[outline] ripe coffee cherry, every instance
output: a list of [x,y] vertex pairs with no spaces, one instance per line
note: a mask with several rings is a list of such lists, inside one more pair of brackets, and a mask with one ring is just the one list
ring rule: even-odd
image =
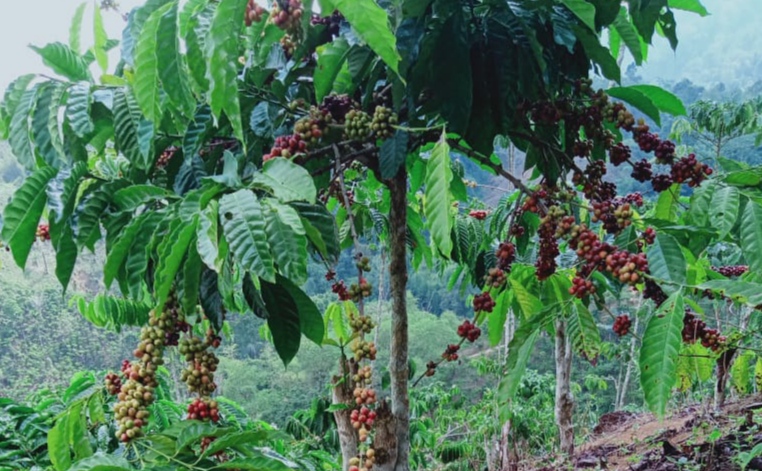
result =
[[51,238],[48,224],[39,224],[37,229],[36,232],[36,237],[40,242],[50,241]]
[[487,218],[488,212],[484,210],[472,210],[469,212],[469,216],[473,218],[479,220],[483,220]]
[[111,395],[116,395],[121,392],[122,384],[121,378],[117,374],[113,373],[108,373],[105,378],[104,381],[107,392]]
[[651,181],[654,191],[658,192],[662,192],[668,190],[674,182],[671,176],[663,174],[653,176]]
[[337,123],[342,124],[346,121],[346,117],[352,108],[357,106],[349,96],[343,95],[330,94],[324,98],[319,108],[324,111],[330,114]]
[[332,286],[332,292],[338,295],[340,301],[345,301],[350,300],[352,297],[349,292],[343,280],[339,280],[341,281],[335,282]]
[[356,387],[353,392],[353,396],[357,405],[370,405],[376,403],[376,393],[374,389],[361,387]]
[[499,268],[490,268],[487,275],[485,277],[485,286],[490,287],[498,288],[504,285],[507,280],[505,272]]
[[557,265],[556,258],[560,253],[556,237],[557,223],[559,219],[564,214],[556,215],[550,208],[548,214],[542,220],[538,230],[539,238],[539,253],[535,264],[536,268],[536,277],[541,281],[546,279],[556,272]]
[[596,288],[594,284],[588,279],[578,276],[576,276],[572,281],[572,285],[569,289],[569,293],[579,298],[583,298],[587,296],[596,292]]
[[369,364],[359,368],[357,374],[353,375],[352,379],[354,383],[360,385],[365,384],[369,384],[371,380],[372,376],[372,369]]
[[474,324],[467,320],[466,320],[457,328],[457,335],[473,343],[479,338],[481,334],[481,330]]
[[165,149],[162,153],[157,160],[156,165],[157,169],[162,169],[166,167],[174,156],[178,149],[178,148],[174,146],[170,146]]
[[217,401],[207,398],[196,398],[188,407],[187,411],[188,415],[188,420],[211,421],[217,423],[220,419],[220,414]]
[[433,361],[431,361],[427,363],[427,369],[425,373],[425,376],[430,377],[434,375],[436,371],[437,364]]
[[265,12],[264,8],[263,8],[257,4],[256,0],[249,0],[247,4],[245,15],[245,23],[247,27],[252,25],[253,23],[260,22]]
[[361,278],[359,284],[353,283],[350,287],[348,293],[350,297],[353,301],[358,302],[365,298],[371,297],[372,293],[372,286],[365,278]]
[[697,161],[695,154],[691,154],[682,158],[673,164],[671,171],[671,178],[676,183],[687,183],[691,187],[698,187],[708,176],[712,175],[713,170],[707,165]]
[[713,266],[712,270],[723,275],[727,277],[737,277],[742,275],[746,273],[749,269],[747,265],[738,265],[734,266],[725,266],[717,267]]
[[489,292],[484,292],[475,296],[473,302],[473,307],[475,312],[483,311],[486,312],[492,312],[495,306],[496,305]]
[[446,351],[442,354],[442,358],[449,362],[457,361],[459,357],[457,353],[461,347],[456,344],[451,344],[447,346]]
[[495,254],[498,261],[499,268],[505,272],[510,272],[512,264],[515,260],[516,256],[516,247],[511,241],[505,241],[501,242]]
[[660,164],[672,164],[675,158],[675,145],[672,141],[664,140],[660,141],[654,150],[654,154],[656,158],[656,162]]
[[648,181],[653,177],[652,166],[647,160],[644,159],[637,162],[633,165],[633,170],[631,174],[632,178],[642,183]]
[[330,16],[325,17],[321,17],[317,14],[313,14],[311,21],[311,25],[322,25],[326,26],[326,32],[332,37],[336,37],[340,34],[340,30],[341,24],[344,19],[343,15],[338,11],[334,11]]
[[307,142],[303,140],[299,134],[294,134],[290,135],[276,137],[274,146],[271,149],[270,153],[263,155],[263,161],[265,162],[274,158],[281,157],[289,159],[298,156],[305,155],[307,151]]
[[621,315],[616,318],[613,326],[613,330],[618,336],[622,337],[628,334],[632,323],[628,315]]
[[658,307],[666,301],[667,296],[664,292],[655,282],[650,279],[646,279],[643,292],[644,298],[653,300],[655,305]]
[[630,147],[622,143],[618,143],[610,149],[609,154],[609,158],[611,162],[614,166],[618,166],[627,161],[631,156],[631,152]]
[[281,29],[288,32],[299,32],[301,18],[303,13],[303,9],[301,0],[288,0],[288,2],[283,2],[286,9],[281,9],[281,4],[276,0],[275,0],[271,10],[270,21]]

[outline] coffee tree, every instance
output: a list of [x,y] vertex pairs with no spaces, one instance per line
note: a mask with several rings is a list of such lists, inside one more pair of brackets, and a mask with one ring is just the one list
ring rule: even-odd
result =
[[[675,145],[652,132],[648,122],[659,125],[660,113],[685,114],[681,101],[655,86],[592,88],[591,71],[617,83],[621,75],[616,57],[623,46],[639,64],[656,31],[677,46],[673,8],[705,14],[700,2],[568,0],[528,2],[433,0],[380,1],[366,0],[276,0],[267,6],[245,0],[150,0],[129,13],[121,41],[108,39],[95,10],[95,45],[81,53],[78,12],[69,42],[34,48],[56,76],[24,75],[10,86],[0,109],[0,131],[30,174],[4,210],[2,239],[22,268],[37,237],[48,238],[56,253],[56,275],[66,289],[80,251],[105,245],[104,284],[117,286],[122,296],[104,294],[79,307],[91,321],[103,326],[142,326],[141,343],[119,377],[111,376],[107,387],[118,395],[116,437],[131,451],[152,440],[156,428],[151,413],[163,351],[176,346],[189,363],[182,377],[197,398],[188,408],[189,423],[225,418],[214,398],[215,349],[227,314],[250,312],[264,319],[277,352],[286,364],[297,354],[302,336],[319,344],[348,347],[336,384],[353,384],[348,397],[337,395],[336,422],[349,424],[340,435],[346,469],[406,470],[409,466],[409,380],[406,290],[408,264],[457,264],[453,283],[474,284],[483,290],[474,300],[475,320],[464,322],[440,359],[428,363],[424,376],[432,376],[440,362],[456,360],[462,343],[475,341],[486,321],[492,342],[498,342],[509,307],[524,314],[511,346],[500,400],[511,401],[537,336],[546,330],[555,336],[558,380],[556,414],[565,453],[572,450],[570,370],[574,350],[594,362],[599,336],[587,306],[605,306],[605,294],[637,290],[660,306],[642,338],[641,375],[648,404],[662,414],[675,379],[680,343],[699,341],[721,356],[732,340],[696,322],[700,295],[709,292],[752,305],[761,304],[754,284],[762,264],[761,213],[754,168],[720,174],[693,155],[677,155]],[[390,401],[379,402],[370,386],[376,347],[365,337],[373,328],[362,301],[373,293],[362,245],[371,239],[388,250],[392,321]],[[323,316],[299,286],[306,280],[309,256],[324,264],[329,280],[343,250],[353,251],[358,278],[333,282],[339,300],[328,317],[351,322],[345,335],[329,338]],[[458,154],[504,180],[513,191],[495,208],[462,211],[469,199]],[[737,242],[751,271],[743,283],[728,283],[709,268],[706,248],[719,241]],[[621,195],[606,177],[609,167],[619,167],[660,195],[655,209],[641,214],[642,195]],[[495,149],[507,141],[524,153],[530,182],[503,167]],[[107,52],[120,44],[120,62],[111,70]],[[628,334],[628,318],[619,318],[616,332]],[[694,190],[685,210],[680,192]]]

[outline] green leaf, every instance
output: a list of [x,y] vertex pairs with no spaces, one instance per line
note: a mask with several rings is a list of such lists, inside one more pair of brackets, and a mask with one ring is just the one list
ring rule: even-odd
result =
[[755,358],[755,353],[751,351],[745,351],[734,361],[730,371],[731,377],[731,381],[735,390],[741,394],[745,394],[749,393],[752,386],[751,363]]
[[178,217],[171,222],[168,235],[159,245],[157,250],[158,254],[158,261],[155,272],[155,282],[154,286],[156,307],[157,313],[162,310],[172,288],[177,274],[185,257],[186,253],[196,231],[197,219],[189,224]]
[[82,199],[75,212],[76,222],[76,231],[77,244],[81,247],[85,246],[93,250],[95,241],[99,240],[100,234],[100,221],[101,217],[111,203],[114,193],[119,189],[127,185],[127,182],[123,180],[117,180],[103,185]]
[[[234,256],[242,268],[270,282],[275,283],[275,274],[274,261],[270,252],[270,248],[263,209],[253,192],[249,190],[240,190],[234,193],[223,196],[220,200],[219,207],[219,214],[227,241]],[[203,258],[204,253],[200,250]]]
[[222,262],[224,257],[220,257],[220,247],[218,229],[218,214],[219,206],[217,201],[213,200],[209,204],[200,214],[197,232],[197,249],[202,261],[211,269],[219,273],[222,268]]
[[596,31],[595,21],[596,9],[594,5],[584,0],[562,0],[562,3],[573,13],[587,26],[593,31]]
[[713,195],[717,187],[716,183],[712,181],[708,181],[695,189],[691,197],[688,213],[693,224],[703,227],[709,225],[709,212]]
[[[507,374],[501,378],[499,386],[499,398],[501,405],[511,401],[515,395],[527,366],[528,361],[541,330],[538,324],[529,322],[525,322],[516,332],[509,345],[509,351],[506,363]],[[500,415],[503,420],[503,407],[501,407]]]
[[140,147],[138,135],[140,123],[141,115],[140,109],[136,99],[128,89],[120,89],[115,91],[113,108],[114,112],[114,134],[116,147],[131,163],[139,168],[146,169],[150,166],[143,157]]
[[382,144],[379,151],[379,161],[382,179],[391,179],[397,172],[400,167],[405,163],[407,155],[407,148],[409,139],[407,131],[397,130],[391,138],[385,140]]
[[203,453],[202,456],[207,456],[216,454],[217,452],[225,450],[229,448],[235,448],[245,444],[250,446],[259,444],[268,438],[268,431],[262,430],[250,430],[246,431],[236,432],[219,437],[212,443],[208,447]]
[[190,88],[188,74],[180,52],[180,47],[178,33],[178,2],[173,2],[171,7],[161,17],[157,33],[157,58],[160,65],[158,72],[159,78],[170,101],[186,116],[192,116],[194,112],[196,103]]
[[296,306],[299,314],[300,330],[307,338],[318,345],[322,345],[323,340],[325,336],[325,327],[323,319],[318,308],[308,295],[290,280],[279,275],[276,282],[288,291]]
[[72,466],[68,471],[130,471],[132,468],[129,462],[123,458],[110,455],[97,455],[79,461]]
[[450,190],[450,183],[452,176],[450,148],[447,142],[447,137],[444,131],[432,150],[426,167],[425,190],[425,204],[424,208],[430,231],[433,244],[445,257],[449,257],[453,248],[451,235],[453,224],[451,209],[453,200]]
[[210,3],[191,18],[190,28],[184,36],[186,49],[186,59],[195,92],[200,95],[206,93],[209,88],[209,83],[207,77],[207,66],[205,56],[204,58],[205,39],[211,26],[211,21],[217,6],[217,3]]
[[317,204],[313,205],[301,202],[295,202],[290,205],[295,208],[298,212],[306,232],[307,237],[324,259],[331,264],[337,263],[341,253],[338,230],[334,216],[323,205]]
[[514,302],[516,302],[525,318],[529,318],[534,316],[542,310],[543,306],[539,299],[528,290],[524,283],[510,276],[509,282],[514,293]]
[[599,330],[592,315],[586,306],[578,300],[574,304],[573,308],[569,309],[568,328],[568,332],[575,350],[581,353],[588,361],[593,362],[596,360],[601,350],[601,339]]
[[744,303],[752,307],[762,305],[762,284],[755,283],[736,280],[729,280],[724,279],[720,280],[714,280],[708,281],[695,288],[702,290],[710,290],[720,295],[731,299],[736,302]]
[[758,273],[762,272],[762,205],[754,201],[748,201],[741,220],[740,233],[740,243],[744,258],[749,266],[750,270]]
[[662,304],[650,320],[643,336],[639,362],[641,377],[641,384],[647,404],[651,410],[659,417],[665,416],[666,407],[671,395],[671,390],[676,381],[677,371],[677,362],[682,340],[681,332],[683,328],[684,304],[681,291],[677,291]]
[[164,199],[175,199],[174,194],[169,192],[167,189],[161,187],[145,184],[147,185],[131,185],[125,188],[116,191],[113,196],[113,202],[121,211],[132,212],[144,204]]
[[660,87],[653,85],[643,84],[641,85],[633,85],[627,88],[633,89],[641,93],[649,99],[661,111],[674,116],[683,116],[687,114],[687,112],[682,100],[672,93]]
[[315,203],[317,192],[314,181],[307,170],[289,160],[281,158],[268,160],[263,166],[262,172],[256,173],[252,176],[252,180],[255,185],[262,187],[271,191],[273,195],[282,202],[303,201],[313,204]]
[[396,48],[396,39],[389,26],[389,15],[373,0],[332,0],[335,8],[345,17],[359,37],[386,63],[393,72],[398,73],[398,66],[400,58]]
[[722,240],[729,234],[735,224],[738,217],[740,204],[740,193],[738,189],[734,187],[722,187],[714,193],[709,210],[711,223],[719,232],[718,239]]
[[123,228],[115,242],[108,252],[105,264],[103,270],[105,287],[109,288],[121,269],[138,234],[144,231],[148,228],[152,232],[155,225],[161,217],[160,213],[148,211],[133,219]]
[[154,212],[155,215],[146,220],[141,230],[137,234],[131,246],[125,262],[125,270],[127,285],[131,296],[137,299],[143,299],[145,282],[144,278],[147,268],[149,256],[149,250],[151,247],[154,234],[162,228],[166,214],[161,212]]
[[618,64],[616,60],[611,54],[608,48],[602,46],[598,36],[588,29],[580,26],[574,26],[573,31],[582,45],[587,56],[595,63],[599,65],[604,77],[610,80],[620,82],[621,78],[621,72]]
[[289,364],[299,350],[301,334],[300,318],[297,304],[287,289],[282,284],[272,284],[262,279],[261,284],[261,293],[269,316],[267,320],[267,324],[272,334],[274,346],[279,356],[286,366]]
[[54,42],[42,47],[28,46],[41,56],[45,65],[49,67],[57,74],[67,78],[72,81],[92,81],[87,64],[82,57],[78,55],[66,45],[59,42]]
[[500,343],[503,337],[503,332],[512,301],[513,295],[511,290],[503,290],[495,300],[496,305],[492,312],[488,318],[488,330],[490,346],[494,347]]
[[190,162],[193,158],[200,150],[206,136],[213,128],[213,123],[211,111],[208,105],[201,105],[197,110],[194,119],[189,124],[183,138],[183,155],[187,163]]
[[233,128],[235,135],[240,141],[244,141],[238,90],[238,66],[240,34],[242,23],[241,19],[245,13],[247,0],[221,0],[215,12],[208,35],[205,42],[206,56],[208,60],[207,77],[209,81],[209,102],[214,117],[218,120],[224,111]]
[[46,188],[48,183],[56,174],[56,170],[50,167],[43,167],[36,171],[26,179],[22,185],[14,194],[10,202],[5,208],[3,214],[2,238],[10,247],[15,261],[19,267],[24,268],[32,245],[36,238],[37,227],[46,203],[47,197]]
[[35,166],[35,160],[32,145],[32,139],[30,127],[30,118],[37,95],[41,88],[38,84],[24,92],[12,115],[9,132],[9,142],[13,152],[20,164],[28,169],[33,169]]
[[78,6],[72,19],[69,31],[69,47],[74,53],[79,54],[81,46],[81,32],[84,13],[87,5],[87,1]]
[[655,208],[655,218],[677,223],[677,213],[679,198],[680,184],[674,184],[667,190],[659,194]]
[[669,7],[673,9],[682,10],[691,12],[696,13],[703,17],[709,15],[709,13],[699,0],[669,0],[668,3]]
[[612,25],[615,32],[617,33],[632,55],[637,65],[642,64],[644,58],[643,57],[640,39],[637,31],[629,20],[626,8],[622,7],[613,24]]
[[659,109],[651,99],[647,95],[631,86],[632,87],[613,87],[608,89],[607,93],[614,98],[618,98],[630,104],[645,114],[650,118],[658,125],[661,123]]
[[211,469],[236,469],[248,471],[293,471],[292,467],[288,466],[285,462],[257,451],[258,452],[250,452],[250,456],[243,458],[235,458],[220,464]]
[[69,447],[68,432],[68,415],[63,415],[58,419],[53,427],[49,430],[47,438],[47,447],[50,460],[54,467],[58,471],[65,471],[69,469],[71,465],[71,456]]
[[96,60],[99,66],[105,74],[108,70],[108,56],[106,48],[108,40],[108,36],[104,26],[101,11],[97,3],[94,3],[93,29],[94,33],[94,44],[92,50]]
[[647,252],[647,258],[651,275],[657,279],[679,285],[685,284],[686,280],[686,262],[680,246],[676,239],[672,235],[661,232],[657,234],[654,244],[650,246]]
[[58,168],[65,163],[66,158],[64,154],[63,141],[59,132],[58,113],[64,90],[64,84],[50,82],[43,85],[40,89],[32,118],[32,134],[37,154],[49,165]]
[[265,199],[262,207],[266,226],[266,231],[270,249],[280,272],[288,278],[299,285],[307,281],[307,242],[305,230],[298,214],[294,208],[280,203],[272,199]]
[[316,101],[321,102],[325,96],[331,92],[337,75],[346,59],[347,53],[350,47],[346,40],[342,36],[333,41],[317,48],[318,59],[313,76],[313,81],[315,89]]
[[182,296],[181,300],[183,308],[185,312],[193,312],[199,302],[200,288],[202,270],[204,266],[201,260],[198,252],[195,234],[189,246],[187,256],[183,266],[182,279]]
[[160,66],[157,53],[158,44],[157,36],[163,15],[172,8],[174,2],[167,4],[151,13],[145,23],[136,43],[133,88],[135,98],[144,115],[149,121],[156,122],[160,121],[162,114],[160,102],[159,72]]
[[84,410],[85,403],[80,401],[70,408],[68,417],[69,441],[74,452],[74,457],[75,461],[92,456],[93,453],[89,442],[87,422]]
[[66,109],[66,116],[73,131],[78,137],[83,138],[94,131],[94,125],[90,115],[91,93],[90,83],[85,82],[81,82],[72,86],[69,91]]

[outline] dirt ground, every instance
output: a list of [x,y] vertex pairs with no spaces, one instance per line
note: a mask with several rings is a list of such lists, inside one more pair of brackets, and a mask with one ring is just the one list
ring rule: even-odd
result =
[[[602,416],[592,439],[577,449],[572,464],[546,463],[525,468],[527,471],[586,470],[637,471],[741,471],[741,459],[756,445],[762,442],[762,396],[754,396],[727,403],[720,411],[714,411],[711,405],[698,405],[687,407],[661,421],[650,414],[639,415],[623,412],[616,412]],[[762,470],[762,458],[749,459],[745,470]]]

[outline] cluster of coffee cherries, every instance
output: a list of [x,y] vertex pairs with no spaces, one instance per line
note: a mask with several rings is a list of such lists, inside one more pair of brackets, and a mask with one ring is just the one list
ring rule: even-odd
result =
[[380,139],[389,139],[394,133],[394,126],[398,124],[398,116],[389,108],[380,105],[375,108],[370,127],[375,138]]
[[359,362],[366,359],[373,361],[376,357],[377,353],[377,349],[373,341],[366,341],[358,337],[353,343],[351,348],[354,355],[355,361]]
[[727,339],[716,329],[707,328],[706,323],[699,318],[696,314],[686,309],[683,321],[684,326],[682,332],[682,338],[685,343],[692,344],[698,341],[706,348],[708,348],[715,352],[721,349]]
[[372,468],[375,463],[375,450],[372,448],[368,448],[365,452],[364,456],[350,458],[348,471],[368,471]]
[[472,323],[468,320],[466,320],[457,328],[457,335],[460,337],[473,343],[480,337],[481,331],[479,327]]
[[189,404],[187,411],[188,414],[187,419],[192,420],[218,422],[220,419],[220,414],[217,401],[207,398],[199,397]]
[[175,145],[165,148],[159,156],[156,163],[156,168],[161,169],[166,168],[169,163],[174,156],[178,149]]
[[500,243],[495,253],[498,263],[498,268],[509,274],[512,266],[512,265],[516,258],[516,247],[511,241],[505,241]]
[[142,429],[149,415],[148,406],[154,401],[154,391],[158,384],[156,373],[158,366],[163,365],[163,353],[167,337],[178,328],[177,322],[168,322],[174,317],[169,313],[176,308],[177,300],[173,293],[168,300],[163,311],[159,314],[154,310],[150,313],[149,324],[141,329],[140,342],[133,355],[138,359],[132,363],[125,360],[122,365],[122,372],[127,379],[118,392],[118,400],[114,410],[118,426],[116,437],[124,443],[142,435]]
[[292,33],[297,33],[300,28],[300,24],[303,13],[303,6],[301,0],[289,0],[286,2],[279,2],[275,0],[272,6],[270,18],[270,21],[282,30]]
[[353,298],[352,297],[343,280],[337,280],[332,285],[332,292],[336,294],[340,301],[347,301]]
[[621,315],[616,317],[612,329],[618,336],[622,337],[628,334],[632,325],[632,322],[628,315]]
[[473,308],[475,312],[492,312],[496,304],[492,298],[489,292],[484,292],[474,296],[473,303]]
[[586,278],[576,275],[572,281],[572,285],[569,289],[569,293],[579,298],[583,298],[592,294],[596,293],[596,288],[592,281]]
[[353,301],[358,302],[363,299],[370,297],[372,294],[372,285],[364,278],[360,278],[359,283],[352,283],[349,288],[348,292],[349,296]]
[[107,392],[111,395],[116,395],[121,392],[122,384],[122,378],[118,374],[114,373],[108,373],[105,378],[104,381]]
[[713,265],[712,270],[726,277],[737,277],[741,276],[746,273],[749,269],[747,265],[736,265],[734,266],[723,266],[717,267]]
[[210,396],[216,389],[216,384],[214,381],[214,374],[219,363],[219,358],[210,349],[213,343],[218,343],[208,336],[203,340],[198,337],[191,336],[182,340],[179,345],[179,351],[181,355],[184,355],[187,365],[182,372],[181,378],[186,384],[190,392],[197,393],[202,396]]
[[[459,358],[458,352],[460,349],[460,344],[449,344],[442,355],[443,359],[449,362],[457,361]],[[432,370],[432,368],[428,368]]]
[[37,228],[35,236],[39,241],[43,242],[52,240],[51,239],[49,225],[47,224],[39,224]]
[[332,37],[337,37],[340,33],[341,24],[344,19],[343,15],[338,11],[334,11],[331,15],[324,17],[314,14],[311,19],[311,25],[321,25],[325,26],[328,34]]
[[259,5],[255,0],[249,0],[246,7],[245,18],[245,23],[247,27],[252,25],[253,23],[257,23],[261,21],[265,12],[266,12],[264,8]]
[[469,213],[469,217],[471,217],[477,220],[483,220],[487,218],[488,214],[489,213],[485,210],[471,210]]
[[351,417],[353,427],[356,429],[361,436],[360,440],[364,442],[368,437],[362,438],[363,432],[367,434],[370,427],[372,427],[375,419],[376,419],[376,415],[375,411],[371,410],[364,406],[357,409],[352,410],[350,417]]
[[376,326],[375,322],[368,316],[359,315],[351,314],[350,317],[350,326],[354,332],[365,334],[370,333]]
[[497,267],[493,267],[488,270],[488,273],[485,277],[485,287],[499,288],[505,285],[507,280],[506,273],[502,269]]

